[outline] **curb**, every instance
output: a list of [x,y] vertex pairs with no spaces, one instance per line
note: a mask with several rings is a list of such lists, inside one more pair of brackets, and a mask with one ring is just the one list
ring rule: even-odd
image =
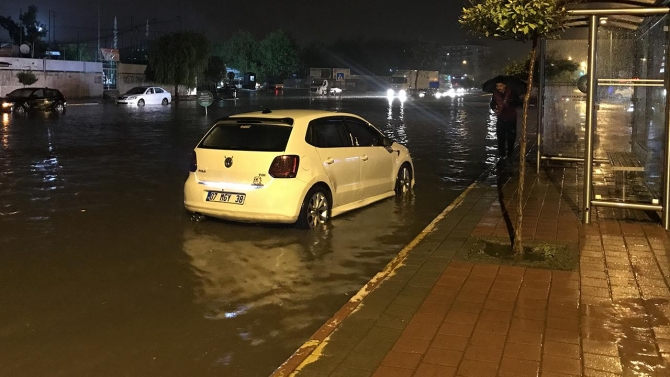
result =
[[327,345],[330,336],[342,321],[355,312],[365,297],[380,285],[383,281],[392,276],[394,271],[402,265],[410,251],[416,247],[425,237],[433,231],[437,224],[441,221],[455,208],[460,205],[465,198],[478,184],[479,180],[477,180],[469,186],[450,204],[438,215],[406,246],[388,263],[382,271],[378,273],[367,283],[341,308],[304,343],[282,364],[272,373],[271,377],[287,377],[302,366],[309,364],[319,359],[321,355],[319,351]]

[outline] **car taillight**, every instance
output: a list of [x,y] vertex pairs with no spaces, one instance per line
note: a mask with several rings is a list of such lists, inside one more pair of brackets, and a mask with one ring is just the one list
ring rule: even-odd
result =
[[299,156],[295,155],[283,155],[275,157],[271,165],[268,174],[274,178],[295,178],[297,174],[299,163]]
[[190,160],[189,171],[192,172],[196,172],[197,168],[197,159],[196,152],[194,151],[192,151],[190,156]]

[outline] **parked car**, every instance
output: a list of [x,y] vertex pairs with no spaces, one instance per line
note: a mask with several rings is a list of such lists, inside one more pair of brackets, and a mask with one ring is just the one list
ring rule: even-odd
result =
[[315,110],[267,110],[240,114],[218,120],[199,142],[191,154],[190,173],[184,185],[184,203],[186,210],[198,216],[208,216],[243,222],[261,222],[294,223],[301,228],[313,228],[333,217],[395,195],[407,195],[414,184],[414,166],[407,148],[386,137],[366,120],[354,114]]
[[237,94],[238,88],[234,85],[230,83],[227,83],[216,89],[216,95],[218,99],[235,98],[237,98]]
[[171,96],[170,92],[160,87],[152,86],[142,86],[138,87],[134,87],[121,96],[117,97],[116,104],[135,104],[138,106],[157,104],[168,105],[171,101]]
[[23,114],[31,110],[52,111],[62,113],[66,111],[67,103],[64,97],[60,91],[52,88],[41,88],[29,87],[17,89],[11,92],[5,97],[0,100],[1,104],[1,108],[3,112],[13,112],[17,114]]

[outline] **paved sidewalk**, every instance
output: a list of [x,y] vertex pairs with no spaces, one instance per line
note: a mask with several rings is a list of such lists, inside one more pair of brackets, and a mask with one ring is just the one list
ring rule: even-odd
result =
[[554,168],[545,170],[537,177],[530,168],[525,187],[524,235],[526,243],[545,242],[576,248],[579,253],[579,269],[564,271],[528,268],[507,264],[489,264],[463,260],[473,245],[480,238],[508,240],[508,225],[514,224],[516,179],[507,179],[504,172],[472,185],[388,265],[287,361],[272,376],[322,377],[327,376],[567,376],[670,376],[670,240],[666,231],[639,211],[595,210],[592,225],[582,225],[578,216],[580,186],[577,169]]

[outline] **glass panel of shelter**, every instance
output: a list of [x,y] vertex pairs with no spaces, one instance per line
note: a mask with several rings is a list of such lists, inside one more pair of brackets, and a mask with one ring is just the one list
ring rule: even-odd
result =
[[[598,32],[597,67],[596,118],[594,132],[594,157],[597,162],[593,178],[595,199],[642,202],[657,204],[662,190],[662,173],[665,105],[664,72],[665,66],[666,16],[646,17],[638,27],[623,28],[602,19]],[[577,79],[587,73],[588,37],[573,39],[546,40],[547,61],[548,66],[555,60],[568,59],[579,65],[575,72],[551,77],[547,75],[544,84],[543,126],[542,133],[542,152],[544,156],[552,156],[584,158],[586,95],[577,88]]]

